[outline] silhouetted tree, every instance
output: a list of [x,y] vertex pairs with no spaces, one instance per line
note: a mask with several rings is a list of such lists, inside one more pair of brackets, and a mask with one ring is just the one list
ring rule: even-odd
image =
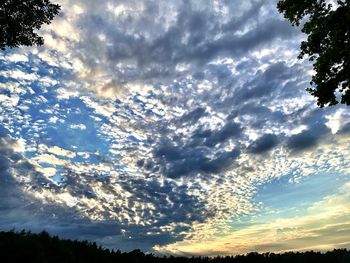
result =
[[101,263],[179,263],[317,263],[350,263],[350,251],[343,249],[338,249],[324,253],[309,251],[311,252],[287,252],[282,254],[266,253],[261,254],[253,252],[246,255],[228,256],[223,257],[219,256],[213,258],[205,257],[181,257],[169,256],[157,257],[152,254],[146,254],[138,249],[128,252],[121,253],[119,250],[115,251],[103,248],[93,243],[87,241],[67,240],[60,239],[56,236],[52,237],[46,231],[36,234],[24,231],[18,232],[11,231],[7,232],[0,232],[0,263],[20,262],[47,263],[88,263],[92,262]]
[[59,13],[60,6],[56,4],[52,4],[49,0],[0,0],[0,49],[4,50],[7,47],[17,47],[21,45],[29,46],[34,45],[41,45],[44,43],[43,38],[33,31],[40,29],[43,24],[49,24],[54,17]]
[[350,0],[338,0],[336,5],[329,4],[327,0],[280,0],[277,5],[278,10],[295,26],[299,26],[306,16],[306,19],[301,31],[308,35],[307,40],[301,43],[301,52],[298,58],[302,58],[305,55],[309,55],[309,59],[314,62],[313,66],[315,73],[312,78],[311,87],[307,88],[310,93],[317,98],[319,107],[322,107],[326,105],[330,106],[338,103],[336,96],[337,91],[341,94],[340,102],[344,104],[350,105]]

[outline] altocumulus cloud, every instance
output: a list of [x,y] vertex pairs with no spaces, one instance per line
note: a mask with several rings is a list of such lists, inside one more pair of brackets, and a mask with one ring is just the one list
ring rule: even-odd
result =
[[79,1],[61,0],[62,12],[53,22],[41,30],[46,40],[43,47],[8,50],[0,55],[1,68],[0,99],[0,136],[1,195],[1,208],[0,225],[3,229],[27,227],[36,231],[43,227],[54,233],[69,237],[95,240],[104,245],[129,250],[136,247],[162,252],[181,253],[181,242],[192,245],[232,231],[231,223],[259,214],[265,205],[256,197],[260,187],[282,178],[289,184],[302,184],[305,178],[317,177],[319,173],[349,174],[349,163],[348,135],[350,115],[344,106],[316,110],[314,101],[304,90],[310,81],[311,67],[308,62],[296,60],[299,42],[304,37],[277,13],[274,1],[96,1]]

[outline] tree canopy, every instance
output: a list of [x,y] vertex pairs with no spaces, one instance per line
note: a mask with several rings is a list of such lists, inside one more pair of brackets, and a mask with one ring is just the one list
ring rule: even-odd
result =
[[0,0],[0,49],[4,50],[7,47],[13,48],[23,45],[27,46],[36,45],[42,45],[44,42],[42,37],[34,31],[39,29],[44,24],[49,24],[54,17],[59,13],[60,6],[56,4],[52,4],[49,0]]
[[307,40],[301,43],[301,52],[297,58],[303,58],[306,54],[312,62],[315,73],[312,77],[311,86],[307,89],[311,94],[317,98],[317,102],[320,107],[335,105],[340,102],[350,106],[350,0],[339,0],[332,4],[330,1],[322,0],[280,0],[277,5],[278,10],[295,26],[302,24],[302,32],[307,34]]
[[321,263],[346,263],[350,262],[350,251],[343,249],[337,249],[324,253],[310,251],[308,252],[286,252],[282,254],[269,253],[269,252],[263,254],[252,252],[245,255],[230,256],[202,257],[180,257],[168,256],[158,257],[153,254],[146,254],[138,249],[128,252],[124,252],[107,249],[87,241],[82,241],[62,239],[56,236],[50,236],[46,231],[36,234],[24,231],[18,232],[11,231],[9,232],[0,232],[0,262],[16,262],[59,263],[63,262],[72,263],[87,263],[91,262],[106,263],[116,263],[120,262],[137,263],[293,263],[297,262],[304,263],[310,263],[314,262]]

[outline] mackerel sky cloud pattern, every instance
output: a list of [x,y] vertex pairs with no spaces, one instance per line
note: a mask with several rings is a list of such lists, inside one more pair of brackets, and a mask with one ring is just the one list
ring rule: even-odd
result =
[[277,13],[275,1],[112,1],[81,1],[61,0],[62,12],[52,23],[41,30],[45,40],[45,46],[7,50],[0,54],[0,230],[23,229],[41,231],[43,227],[51,233],[66,237],[92,240],[109,247],[125,250],[140,248],[146,251],[184,255],[207,255],[241,253],[252,251],[276,251],[349,247],[350,215],[350,147],[350,111],[344,106],[318,109],[314,100],[305,90],[310,81],[312,68],[308,61],[296,59],[303,36],[298,28],[294,28]]

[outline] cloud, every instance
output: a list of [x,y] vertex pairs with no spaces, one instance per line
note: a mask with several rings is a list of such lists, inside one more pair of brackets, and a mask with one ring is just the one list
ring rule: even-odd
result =
[[179,122],[184,125],[189,124],[189,125],[194,124],[202,117],[207,115],[205,108],[199,107],[192,111],[185,114],[180,118]]
[[[234,159],[239,156],[239,148],[232,148],[229,150],[214,150],[213,148],[220,144],[227,143],[228,140],[238,138],[243,130],[238,123],[229,122],[217,130],[202,130],[201,128],[194,131],[189,141],[185,144],[181,143],[181,138],[174,135],[173,136],[172,140],[163,139],[156,142],[153,152],[153,162],[141,160],[138,163],[139,167],[144,167],[148,170],[155,171],[159,170],[165,175],[171,178],[177,178],[186,175],[194,175],[198,173],[219,173],[230,167],[233,163]],[[180,125],[187,124],[193,115],[194,110],[190,113],[180,118]],[[194,117],[198,120],[198,116]],[[202,115],[203,111],[199,114]]]
[[[97,6],[91,2],[78,1],[74,3],[82,12],[77,12],[68,7],[71,1],[63,1],[62,6],[62,13],[53,23],[45,28],[47,35],[47,47],[64,54],[69,60],[65,64],[78,77],[76,81],[100,96],[109,96],[126,92],[129,84],[140,83],[156,84],[160,82],[169,85],[174,78],[182,77],[192,71],[200,71],[208,63],[219,58],[230,57],[240,59],[249,52],[270,46],[274,41],[287,40],[299,32],[291,27],[287,22],[277,18],[270,18],[264,14],[262,1],[249,1],[237,8],[231,4],[222,2],[215,4],[208,1],[204,4],[209,8],[204,8],[192,1],[182,1],[165,5],[161,3],[156,4],[152,1],[132,2],[117,1],[116,3],[104,1]],[[44,60],[52,60],[51,54],[45,54]],[[54,64],[63,64],[63,58],[54,58],[61,62]],[[265,19],[257,19],[261,14]],[[257,17],[250,17],[253,13]]]
[[292,150],[297,151],[303,150],[317,145],[321,139],[325,136],[330,132],[329,128],[322,124],[320,125],[314,125],[310,127],[306,130],[298,134],[292,136],[288,139],[287,143],[287,147]]
[[278,143],[278,136],[273,134],[265,134],[252,143],[248,148],[249,151],[254,154],[260,154],[270,150],[275,147]]
[[340,134],[346,134],[350,132],[350,122],[347,122],[347,124],[346,122],[338,132]]
[[270,222],[261,222],[258,218],[251,220],[247,226],[244,225],[238,229],[234,229],[231,234],[227,234],[220,237],[210,239],[199,242],[184,241],[162,247],[157,245],[156,250],[178,255],[224,255],[241,254],[247,251],[267,252],[270,251],[283,252],[293,250],[303,251],[308,250],[328,250],[341,247],[347,243],[347,237],[349,233],[349,205],[348,207],[349,195],[347,189],[350,183],[346,183],[339,189],[339,193],[327,196],[317,202],[313,203],[308,209],[307,213],[301,216],[278,218],[269,218]]
[[[137,246],[147,250],[151,250],[156,234],[156,240],[161,243],[175,240],[182,236],[175,232],[188,229],[188,224],[183,223],[187,221],[200,220],[195,211],[202,209],[202,203],[195,198],[187,195],[184,189],[179,189],[170,194],[169,190],[177,188],[167,183],[162,188],[156,180],[146,183],[141,180],[131,180],[126,177],[113,188],[110,181],[97,178],[86,178],[78,173],[70,172],[60,186],[55,185],[21,154],[16,152],[17,142],[7,136],[0,139],[1,144],[0,161],[2,187],[0,193],[3,200],[0,205],[3,212],[0,217],[1,229],[5,230],[26,228],[35,231],[41,231],[43,227],[51,233],[66,237],[82,239],[86,238],[97,240],[113,248],[117,245],[121,249],[129,250]],[[109,210],[113,209],[117,216],[114,220],[99,220],[105,209]],[[105,219],[113,217],[113,213],[107,216],[105,213],[102,218]],[[183,226],[178,226],[173,222],[181,222]],[[122,193],[116,194],[120,189],[124,189]],[[114,238],[112,242],[108,241],[108,237]],[[27,185],[31,191],[25,190]],[[163,217],[167,214],[172,217]],[[121,231],[126,227],[127,231]],[[104,186],[99,186],[102,182]],[[144,210],[147,206],[149,210]],[[85,227],[80,227],[81,223]],[[126,245],[121,245],[124,241]]]
[[153,155],[154,157],[161,166],[161,170],[163,174],[171,178],[175,178],[183,176],[188,174],[205,173],[218,173],[228,168],[232,163],[235,158],[239,156],[239,151],[235,149],[231,151],[225,151],[216,153],[212,158],[207,156],[211,154],[208,149],[202,147],[190,148],[179,148],[175,147],[167,142],[163,143],[155,151]]
[[74,124],[70,125],[71,130],[72,129],[76,129],[85,130],[86,128],[87,127],[83,124]]
[[[317,109],[313,100],[304,90],[310,80],[311,63],[296,60],[302,36],[278,15],[273,1],[205,1],[200,4],[195,1],[156,2],[148,1],[79,1],[61,0],[62,12],[53,22],[42,30],[47,42],[43,47],[11,50],[0,55],[1,74],[0,93],[0,133],[2,137],[1,166],[9,183],[1,190],[5,199],[14,200],[5,205],[8,217],[3,212],[1,224],[4,228],[14,225],[38,230],[42,227],[66,237],[92,239],[114,248],[130,249],[139,246],[149,251],[154,247],[175,244],[172,249],[187,243],[196,251],[195,244],[233,231],[229,223],[243,221],[246,225],[265,206],[257,198],[258,190],[266,184],[283,180],[292,186],[305,183],[305,178],[316,177],[319,173],[347,175],[349,170],[349,155],[347,131],[348,116],[346,108]],[[270,236],[258,227],[257,232],[252,229],[248,230],[264,238]],[[28,208],[18,206],[20,198],[27,200]],[[294,230],[287,227],[280,230],[278,236]],[[245,244],[240,248],[243,252],[253,248]],[[267,240],[261,246],[276,246]],[[36,215],[29,216],[32,208]]]
[[212,132],[213,133],[210,132],[208,137],[205,138],[205,145],[211,147],[215,146],[220,143],[227,141],[228,139],[237,137],[241,134],[242,130],[241,126],[237,123],[231,122],[227,122],[220,130]]

